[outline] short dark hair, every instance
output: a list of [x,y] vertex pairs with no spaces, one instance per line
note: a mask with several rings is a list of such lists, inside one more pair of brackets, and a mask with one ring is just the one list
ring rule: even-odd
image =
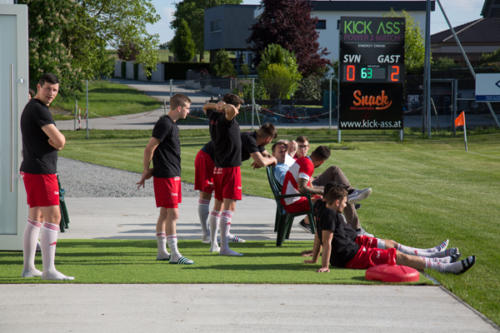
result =
[[234,94],[229,93],[225,95],[224,94],[223,100],[225,103],[230,104],[236,107],[236,106],[244,104],[244,100],[238,96]]
[[275,148],[279,145],[283,144],[288,147],[288,145],[287,140],[279,140],[273,144],[272,147],[272,152],[274,152]]
[[345,197],[346,197],[348,193],[344,186],[340,184],[332,184],[327,192],[324,197],[326,202],[331,205],[335,200],[341,200]]
[[271,123],[264,123],[257,131],[257,135],[260,137],[270,137],[273,139],[277,137],[277,132],[275,126]]
[[307,142],[305,141],[309,142],[308,138],[305,136],[298,136],[295,140],[295,141],[303,143]]
[[187,104],[185,103],[191,103],[191,100],[186,95],[180,94],[175,94],[170,100],[170,110],[175,109],[180,106],[183,107]]
[[44,73],[40,78],[38,84],[39,82],[40,86],[43,86],[46,82],[50,84],[59,84],[59,80],[58,80],[57,76],[51,73]]
[[36,94],[34,90],[30,88],[29,89],[29,94],[30,98],[33,98]]
[[319,146],[312,152],[311,157],[314,157],[315,159],[323,161],[327,160],[330,156],[330,149],[326,146],[322,146]]

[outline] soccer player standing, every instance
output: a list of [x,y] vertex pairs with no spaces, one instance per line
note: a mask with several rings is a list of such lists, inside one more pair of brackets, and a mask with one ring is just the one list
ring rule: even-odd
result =
[[[136,185],[144,187],[145,181],[153,176],[154,189],[156,204],[160,209],[160,214],[156,224],[157,246],[157,260],[168,260],[172,264],[194,264],[192,260],[182,256],[178,249],[177,243],[176,224],[179,217],[178,204],[182,202],[181,183],[181,158],[179,134],[176,121],[187,117],[190,109],[191,101],[186,95],[176,94],[170,99],[170,109],[167,115],[160,117],[154,127],[152,135],[144,151],[143,166],[143,172],[140,180]],[[149,168],[152,160],[154,168]],[[171,252],[170,254],[167,249],[167,242]]]
[[[59,189],[56,172],[57,168],[58,151],[63,149],[65,144],[65,137],[57,128],[48,107],[57,96],[59,89],[59,82],[56,76],[52,74],[43,74],[37,85],[37,93],[26,105],[21,116],[21,127],[23,146],[23,159],[20,169],[27,194],[27,201],[29,208],[28,222],[24,231],[23,254],[24,267],[23,268],[22,277],[40,277],[47,280],[73,280],[75,277],[67,276],[56,270],[54,261],[61,217],[59,203]],[[36,269],[34,261],[38,239],[39,235],[42,254],[43,273]]]

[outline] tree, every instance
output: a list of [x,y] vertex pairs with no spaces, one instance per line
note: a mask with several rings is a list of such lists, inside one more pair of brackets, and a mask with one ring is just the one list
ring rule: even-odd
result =
[[407,71],[412,72],[417,72],[422,70],[424,65],[425,57],[425,51],[424,40],[419,25],[415,21],[412,16],[405,11],[399,12],[392,10],[386,17],[405,17],[405,43],[404,47],[405,57],[405,66]]
[[261,75],[259,76],[261,80],[263,85],[268,93],[271,99],[289,99],[294,93],[297,89],[298,85],[298,82],[289,68],[282,64],[273,64],[268,65],[266,69],[262,71]]
[[269,95],[271,99],[279,99],[290,98],[295,92],[302,77],[298,70],[298,66],[296,62],[295,57],[291,52],[276,44],[269,44],[262,53],[261,60],[257,68],[257,71],[264,87]]
[[176,32],[174,39],[172,41],[172,50],[176,57],[180,61],[191,61],[195,54],[195,46],[194,42],[192,38],[191,31],[186,21],[181,19],[180,25]]
[[171,28],[177,30],[181,24],[181,20],[185,20],[191,30],[196,49],[200,56],[201,61],[204,57],[204,11],[205,9],[225,4],[241,4],[242,0],[184,0],[176,4],[176,11],[174,15],[175,19],[171,22]]
[[329,64],[329,60],[321,57],[328,55],[327,49],[320,49],[317,40],[319,35],[316,30],[317,18],[311,18],[311,8],[308,0],[262,0],[264,10],[257,22],[251,27],[252,33],[248,40],[257,55],[256,64],[260,61],[259,55],[265,48],[268,44],[278,44],[295,54],[300,73],[305,76],[315,73],[324,71],[326,65]]
[[213,69],[216,76],[223,77],[232,77],[236,76],[236,72],[233,64],[229,57],[229,55],[227,51],[223,50],[220,50],[216,52],[216,54],[215,59],[213,65]]
[[110,73],[113,69],[109,47],[117,49],[121,46],[134,45],[137,49],[136,61],[145,65],[146,70],[155,67],[158,59],[158,36],[146,33],[146,23],[154,23],[160,19],[149,0],[132,0],[128,1],[114,0],[48,0],[44,1],[30,0],[20,0],[19,3],[27,4],[29,13],[29,36],[30,70],[31,85],[34,85],[42,73],[51,72],[57,75],[61,82],[61,94],[72,94],[81,89],[83,80],[96,78]]

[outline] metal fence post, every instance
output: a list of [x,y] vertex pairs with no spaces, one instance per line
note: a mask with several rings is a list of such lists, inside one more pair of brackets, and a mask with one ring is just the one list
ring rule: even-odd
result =
[[88,90],[88,80],[86,80],[86,139],[89,139],[89,107]]
[[333,78],[334,77],[330,76],[329,81],[329,130],[331,130],[332,124],[332,82]]
[[252,112],[251,121],[251,125],[252,131],[254,128],[254,120],[255,108],[255,98],[254,94],[255,90],[255,78],[252,78]]

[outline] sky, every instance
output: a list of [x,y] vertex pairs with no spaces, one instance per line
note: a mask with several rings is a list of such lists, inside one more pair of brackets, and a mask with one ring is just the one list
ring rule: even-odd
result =
[[[452,25],[457,26],[472,21],[481,17],[480,15],[484,0],[440,0],[441,3]],[[160,43],[164,43],[170,41],[174,35],[174,31],[169,27],[175,12],[175,4],[181,0],[151,0],[157,12],[161,17],[160,21],[153,25],[148,25],[147,29],[149,33],[158,33],[160,38]],[[431,13],[431,33],[436,33],[448,29],[447,24],[436,1],[436,10]],[[259,4],[261,0],[244,0],[242,4]]]

